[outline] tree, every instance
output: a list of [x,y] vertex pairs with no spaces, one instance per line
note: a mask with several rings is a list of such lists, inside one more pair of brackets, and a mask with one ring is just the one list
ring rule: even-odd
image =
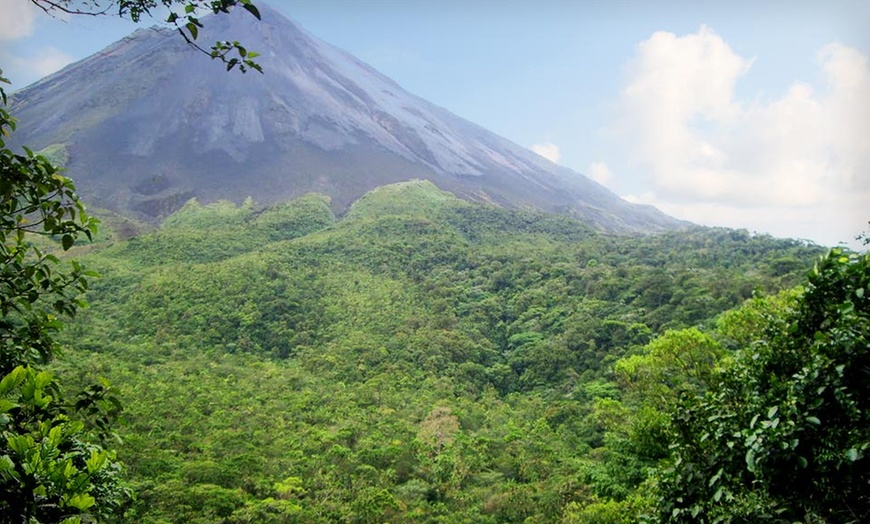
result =
[[817,263],[795,308],[783,312],[784,318],[771,318],[756,334],[754,342],[743,349],[706,394],[685,397],[674,418],[674,466],[660,478],[661,498],[659,518],[661,522],[789,522],[838,523],[870,521],[870,411],[870,259],[870,255],[857,255],[834,249]]
[[626,387],[628,393],[640,399],[640,403],[647,404],[659,409],[667,408],[680,391],[700,392],[706,389],[717,360],[722,356],[722,351],[716,342],[695,327],[681,330],[669,330],[649,343],[644,349],[644,353],[625,357],[617,362],[614,367],[615,374]]
[[[57,257],[39,247],[31,240],[37,235],[60,239],[62,250],[69,250],[81,235],[90,239],[96,231],[97,221],[88,215],[76,195],[72,181],[61,175],[60,170],[43,157],[26,150],[24,155],[15,154],[5,147],[5,136],[15,129],[15,123],[5,109],[0,107],[0,207],[0,373],[7,374],[16,366],[48,362],[55,350],[51,333],[59,328],[57,316],[73,316],[81,303],[77,296],[87,288],[87,273],[75,262],[70,271],[56,273],[53,269],[59,262]],[[6,104],[5,93],[0,89],[1,103]]]
[[[79,296],[87,289],[87,277],[92,276],[74,261],[64,269],[58,257],[50,253],[51,249],[69,250],[80,236],[91,238],[96,231],[98,221],[89,216],[76,195],[74,184],[46,159],[27,150],[22,154],[15,154],[5,147],[5,138],[16,126],[5,108],[0,107],[0,522],[77,522],[82,515],[102,516],[119,506],[125,493],[119,481],[119,468],[112,454],[92,442],[105,435],[110,419],[120,410],[117,400],[112,397],[107,383],[91,386],[77,398],[67,400],[59,384],[50,373],[38,369],[59,352],[53,335],[61,326],[59,319],[73,316],[83,303]],[[5,92],[0,87],[0,99],[5,106]],[[1,75],[0,82],[8,83]]]
[[[97,220],[90,216],[76,194],[73,182],[48,160],[25,148],[21,155],[6,148],[5,137],[15,130],[15,122],[6,109],[6,91],[0,86],[0,524],[100,521],[117,512],[128,495],[121,482],[120,469],[114,454],[96,443],[106,441],[111,423],[122,407],[106,381],[90,386],[76,396],[69,396],[50,372],[40,369],[59,353],[54,336],[62,326],[61,319],[73,317],[84,303],[81,298],[92,275],[74,260],[65,267],[53,252],[70,250],[81,237],[92,239],[97,230]],[[115,7],[118,15],[136,21],[161,4],[167,8],[183,6],[183,15],[171,11],[166,21],[175,25],[188,44],[225,63],[228,70],[238,66],[243,73],[249,68],[261,71],[253,59],[257,56],[236,42],[217,42],[208,52],[195,43],[201,23],[196,14],[203,7],[215,13],[226,13],[237,4],[259,19],[259,13],[249,0],[160,0],[114,0],[108,1],[30,0],[49,13],[57,11],[83,15],[103,15]],[[0,83],[9,83],[0,70]]]

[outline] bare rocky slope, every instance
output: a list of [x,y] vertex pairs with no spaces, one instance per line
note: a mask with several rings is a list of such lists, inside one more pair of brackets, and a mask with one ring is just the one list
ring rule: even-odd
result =
[[103,50],[14,94],[12,111],[20,121],[13,143],[51,152],[67,161],[68,171],[89,203],[156,222],[194,197],[203,202],[225,199],[239,202],[248,196],[265,205],[312,192],[328,194],[338,213],[368,191],[381,185],[412,179],[426,179],[464,199],[517,208],[527,207],[571,215],[610,231],[647,232],[671,229],[685,224],[650,207],[630,204],[595,182],[411,94],[358,59],[310,35],[282,15],[260,2],[261,22],[243,12],[208,19],[199,40],[233,39],[262,54],[258,59],[266,73],[230,74],[185,44],[175,32],[160,28],[142,29]]

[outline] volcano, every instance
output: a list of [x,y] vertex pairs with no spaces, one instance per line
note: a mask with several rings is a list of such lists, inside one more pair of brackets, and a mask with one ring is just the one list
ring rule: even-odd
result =
[[512,208],[529,208],[570,215],[609,231],[648,232],[674,228],[684,224],[651,207],[629,204],[599,184],[405,91],[396,83],[349,54],[314,37],[280,13],[260,2],[261,21],[240,10],[203,19],[206,29],[200,32],[199,41],[238,40],[262,55],[256,59],[266,73],[228,74],[222,64],[205,57],[185,43],[174,30],[159,28],[141,29],[91,56],[13,94],[11,110],[20,123],[11,143],[59,155],[86,202],[155,223],[194,197],[203,202],[226,200],[240,202],[249,196],[263,206],[313,192],[328,194],[337,213],[375,187],[412,179],[424,179],[464,199]]

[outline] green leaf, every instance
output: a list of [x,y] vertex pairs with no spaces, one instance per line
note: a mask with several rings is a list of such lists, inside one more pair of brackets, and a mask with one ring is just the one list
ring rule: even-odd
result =
[[820,419],[814,416],[806,416],[806,421],[812,424],[816,425],[820,425],[821,423]]
[[185,27],[186,27],[190,34],[193,40],[196,40],[198,36],[198,29],[195,23],[191,22],[188,22]]
[[856,449],[855,448],[851,448],[846,452],[846,456],[850,461],[854,462],[858,460],[862,457],[861,453]]
[[35,382],[36,388],[40,390],[44,389],[51,383],[53,378],[52,374],[46,371],[42,371],[37,374],[35,378]]
[[774,406],[769,409],[767,413],[767,417],[768,419],[772,419],[777,412],[778,410],[778,406]]
[[4,395],[14,388],[21,384],[25,378],[27,374],[26,368],[19,366],[1,380],[0,381],[0,395]]
[[712,487],[721,477],[724,471],[724,468],[720,468],[716,474],[711,478],[708,484],[709,487]]
[[93,497],[86,493],[80,493],[70,498],[66,501],[66,505],[80,510],[84,511],[94,505],[96,501]]
[[250,13],[256,18],[260,21],[261,17],[260,13],[258,10],[254,5],[249,2],[243,2],[242,7],[248,11]]
[[71,479],[78,473],[78,469],[73,465],[72,460],[67,460],[64,469],[64,478]]
[[92,451],[90,458],[86,461],[86,465],[89,473],[93,474],[104,466],[107,460],[107,453],[104,449],[100,451]]
[[7,438],[7,443],[9,448],[19,455],[24,455],[26,451],[34,446],[34,441],[29,435],[15,435]]
[[51,445],[55,447],[58,447],[62,439],[62,433],[63,429],[62,426],[55,426],[49,431],[48,440]]
[[5,472],[14,470],[15,465],[11,458],[7,455],[0,455],[0,474]]
[[69,249],[73,246],[74,242],[74,239],[72,235],[68,234],[62,236],[62,246],[65,251]]

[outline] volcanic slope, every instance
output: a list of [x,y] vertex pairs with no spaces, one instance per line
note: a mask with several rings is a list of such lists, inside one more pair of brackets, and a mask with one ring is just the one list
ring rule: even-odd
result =
[[49,151],[67,160],[68,174],[75,180],[86,202],[156,223],[195,196],[202,203],[226,199],[239,203],[247,196],[264,205],[313,192],[330,195],[334,212],[342,213],[350,203],[375,187],[411,179],[424,179],[467,200],[567,214],[612,231],[661,231],[686,225],[651,207],[630,204],[595,182],[411,94],[358,59],[314,37],[260,1],[261,21],[241,11],[207,19],[199,41],[238,40],[257,52],[265,74],[228,74],[222,64],[206,59],[170,30],[162,28],[141,29],[99,52],[14,94],[12,111],[20,121],[14,144]]

